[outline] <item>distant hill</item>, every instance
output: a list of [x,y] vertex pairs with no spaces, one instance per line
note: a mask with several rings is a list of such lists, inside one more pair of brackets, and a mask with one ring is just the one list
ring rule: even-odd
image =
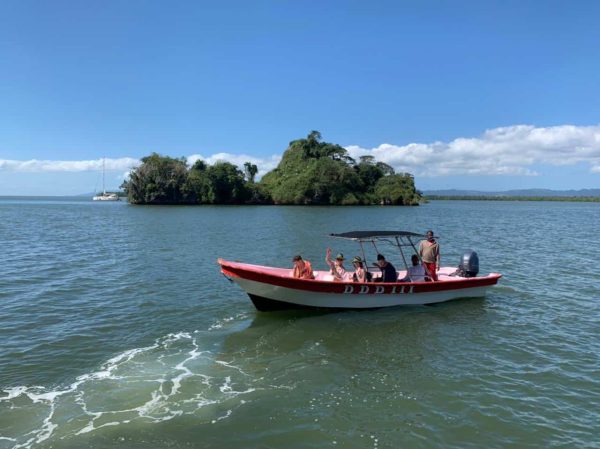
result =
[[449,190],[432,190],[424,191],[424,196],[449,197],[453,196],[468,197],[480,196],[485,197],[571,197],[600,197],[600,189],[561,190],[541,189],[519,189],[503,191],[494,191],[496,192],[487,191],[448,189]]

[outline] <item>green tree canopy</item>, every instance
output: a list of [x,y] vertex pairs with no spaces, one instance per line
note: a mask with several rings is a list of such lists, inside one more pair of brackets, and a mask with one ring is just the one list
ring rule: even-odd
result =
[[248,192],[245,185],[244,174],[234,165],[228,162],[218,162],[205,170],[209,181],[208,198],[208,203],[213,204],[237,204],[244,203],[248,197]]
[[[392,167],[382,162],[377,162],[373,156],[361,156],[358,163],[348,155],[347,150],[336,144],[323,142],[319,131],[313,131],[304,139],[300,139],[290,142],[288,149],[284,153],[282,159],[277,168],[266,174],[260,182],[270,193],[275,204],[418,204],[421,195],[415,193],[413,177],[399,182]],[[384,178],[391,179],[382,183],[377,193],[377,187]],[[386,186],[394,184],[393,190]],[[397,200],[400,193],[402,200]]]
[[412,205],[417,204],[421,199],[420,193],[415,189],[413,175],[402,174],[404,175],[392,174],[379,179],[375,186],[374,193],[380,204],[391,205]]
[[131,172],[130,177],[122,186],[132,204],[317,204],[328,205],[385,204],[412,205],[421,202],[421,193],[415,189],[413,176],[409,174],[396,174],[391,166],[376,160],[372,155],[361,156],[358,163],[349,155],[346,149],[337,144],[322,141],[322,135],[317,131],[311,131],[306,138],[291,141],[278,166],[263,177],[259,182],[254,182],[259,168],[250,162],[244,163],[243,170],[228,162],[220,162],[210,165],[198,159],[189,169],[185,158],[173,158],[155,153],[143,158],[141,165]]
[[249,162],[245,162],[244,165],[244,171],[246,178],[247,182],[254,183],[255,181],[255,177],[258,172],[258,168],[256,165]]
[[181,189],[185,183],[187,176],[187,169],[184,157],[177,159],[169,157],[164,157],[156,153],[153,153],[149,156],[142,158],[142,164],[136,169],[131,172],[129,181],[123,184],[128,195],[129,201],[134,204],[142,204],[146,203],[161,204],[170,204],[180,202],[182,195]]

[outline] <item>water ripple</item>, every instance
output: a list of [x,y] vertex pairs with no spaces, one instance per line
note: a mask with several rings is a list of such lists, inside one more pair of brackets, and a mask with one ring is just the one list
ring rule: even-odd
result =
[[[0,201],[0,342],[0,447],[180,447],[231,448],[264,447],[424,448],[507,447],[599,447],[600,373],[600,277],[593,258],[600,253],[600,242],[592,239],[582,248],[581,236],[594,235],[600,212],[597,204],[437,202],[418,208],[315,208],[257,207],[139,208],[125,204],[99,205],[83,201]],[[258,314],[241,291],[218,275],[217,256],[269,264],[289,263],[290,254],[300,253],[320,267],[327,233],[383,227],[416,230],[434,228],[441,237],[444,264],[457,264],[464,249],[475,248],[480,254],[482,270],[504,272],[504,279],[483,299],[458,301],[438,306],[330,314],[299,312]],[[357,249],[337,240],[335,249],[351,255]]]

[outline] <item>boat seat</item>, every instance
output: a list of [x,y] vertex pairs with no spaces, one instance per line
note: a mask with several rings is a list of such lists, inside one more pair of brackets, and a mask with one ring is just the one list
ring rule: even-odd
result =
[[313,271],[314,278],[315,280],[326,281],[334,281],[334,277],[327,271],[320,271],[322,272],[317,271]]

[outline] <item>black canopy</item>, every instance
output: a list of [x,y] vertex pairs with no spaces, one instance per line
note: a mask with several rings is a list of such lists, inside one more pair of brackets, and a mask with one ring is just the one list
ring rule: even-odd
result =
[[348,232],[336,234],[334,233],[330,234],[331,237],[343,238],[355,240],[372,239],[383,237],[415,237],[424,238],[426,235],[407,231],[351,231],[353,232]]

